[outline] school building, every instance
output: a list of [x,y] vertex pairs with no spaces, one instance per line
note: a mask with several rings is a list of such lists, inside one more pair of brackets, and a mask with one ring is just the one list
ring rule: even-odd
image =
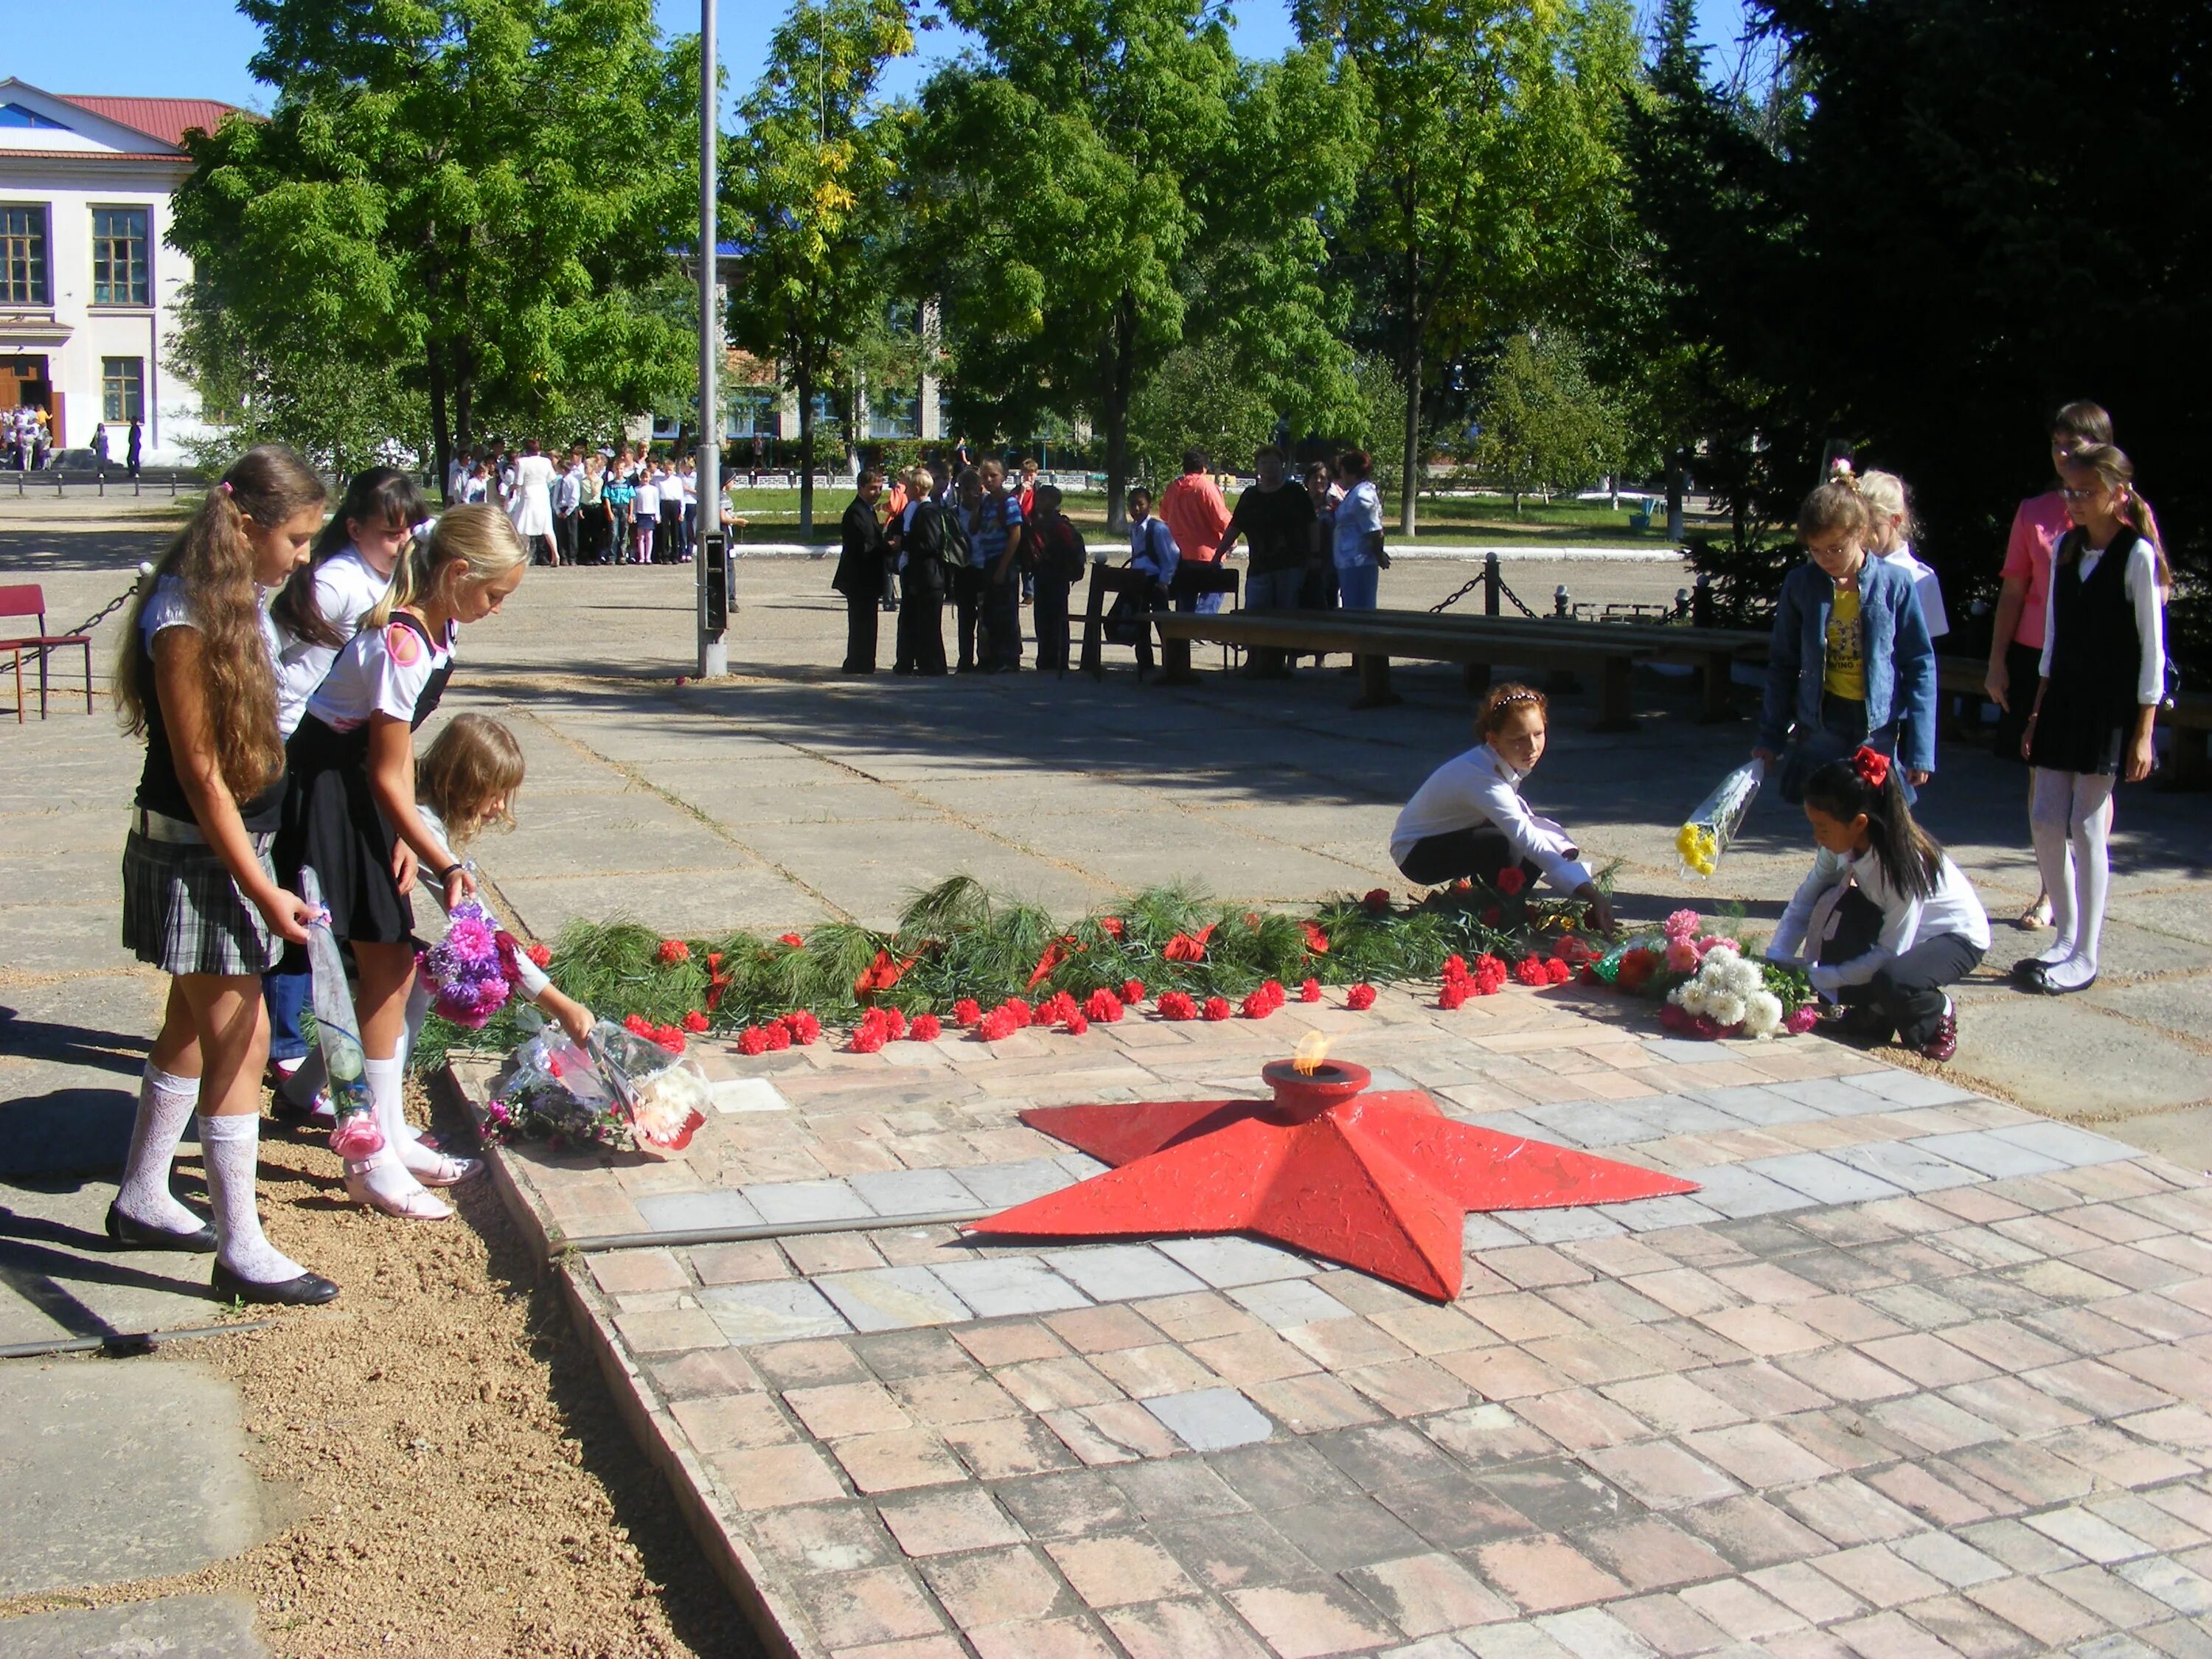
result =
[[191,275],[189,258],[165,245],[172,191],[191,171],[181,138],[189,129],[212,129],[233,107],[210,100],[52,94],[13,77],[0,79],[0,409],[40,405],[51,417],[56,451],[88,449],[97,423],[107,424],[113,458],[122,460],[130,421],[141,420],[143,459],[151,465],[185,460],[181,441],[199,430],[197,392],[165,367],[177,310]]

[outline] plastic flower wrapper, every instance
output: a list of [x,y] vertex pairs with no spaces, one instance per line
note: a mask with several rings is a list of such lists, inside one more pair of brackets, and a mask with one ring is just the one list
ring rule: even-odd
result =
[[620,1025],[599,1021],[587,1036],[586,1047],[629,1121],[637,1151],[665,1158],[687,1147],[712,1103],[708,1080],[697,1061],[673,1054],[659,1042],[642,1040]]
[[1677,832],[1676,843],[1684,874],[1709,879],[1716,872],[1718,860],[1738,832],[1765,777],[1765,763],[1753,759],[1735,769],[1689,813]]
[[479,1030],[508,1001],[511,990],[499,947],[496,923],[478,901],[468,897],[454,907],[447,936],[423,954],[422,972],[439,1017],[469,1030]]
[[329,1140],[331,1149],[348,1159],[363,1159],[380,1151],[385,1143],[365,1078],[365,1055],[356,1026],[356,1014],[339,945],[331,927],[318,878],[311,868],[300,870],[300,896],[316,917],[307,926],[307,948],[312,984],[312,1006],[337,1122]]

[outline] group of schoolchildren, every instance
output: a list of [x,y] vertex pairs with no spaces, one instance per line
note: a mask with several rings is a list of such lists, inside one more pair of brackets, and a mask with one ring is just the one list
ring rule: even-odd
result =
[[447,499],[465,504],[488,502],[504,507],[537,561],[550,566],[674,563],[689,562],[697,537],[696,461],[690,455],[672,460],[624,444],[610,454],[574,446],[561,459],[543,455],[536,440],[528,440],[519,453],[490,451],[455,460],[448,481]]
[[[1091,556],[1055,486],[1040,483],[1035,461],[1023,461],[1018,480],[995,457],[974,466],[911,467],[888,487],[881,471],[864,471],[841,524],[841,553],[832,586],[848,604],[848,642],[842,672],[866,675],[877,670],[878,606],[899,614],[895,673],[1018,672],[1023,661],[1022,603],[1031,601],[1036,669],[1062,672],[1068,665],[1068,590],[1083,577]],[[1212,565],[1228,558],[1242,538],[1251,547],[1246,600],[1252,606],[1375,609],[1379,571],[1389,565],[1370,456],[1358,450],[1307,468],[1303,489],[1288,478],[1284,451],[1267,444],[1255,453],[1256,481],[1228,508],[1201,450],[1187,452],[1182,473],[1155,496],[1141,485],[1127,495],[1130,567],[1150,579],[1133,611],[1139,630],[1148,611],[1216,611],[1223,595],[1176,578],[1185,565]],[[1282,653],[1256,652],[1247,672],[1267,678],[1289,672]],[[946,665],[942,609],[949,599],[956,609],[957,662]]]
[[[1803,968],[1839,1036],[1870,1043],[1895,1040],[1935,1060],[1949,1060],[1959,1042],[1955,1006],[1945,989],[1971,975],[1992,945],[1987,914],[1966,877],[1911,816],[1917,791],[1934,779],[1938,678],[1930,641],[1948,627],[1933,573],[1911,553],[1906,490],[1895,476],[1841,466],[1803,501],[1796,527],[1808,559],[1789,572],[1778,598],[1755,757],[1774,773],[1780,794],[1805,812],[1816,855],[1765,949],[1770,959]],[[2021,923],[2056,926],[2051,945],[2014,963],[2012,982],[2031,994],[2072,994],[2095,982],[2109,881],[2108,839],[2116,783],[2142,781],[2154,768],[2153,723],[2165,692],[2164,599],[2172,583],[2156,525],[2102,408],[2078,402],[2058,410],[2050,433],[2057,488],[2021,504],[2007,557],[1987,690],[2000,710],[1996,752],[2031,767],[2030,825],[2044,892]],[[1544,752],[1547,708],[1541,692],[1512,684],[1492,690],[1476,721],[1477,745],[1436,770],[1402,810],[1390,844],[1394,860],[1408,879],[1433,884],[1467,877],[1492,883],[1509,867],[1588,902],[1596,924],[1610,928],[1612,910],[1566,830],[1528,809],[1519,788]]]
[[[433,1193],[477,1173],[477,1160],[447,1155],[407,1123],[401,1100],[407,1048],[426,1011],[411,893],[424,888],[447,910],[476,890],[474,874],[455,849],[491,823],[510,823],[524,761],[512,732],[479,714],[452,719],[418,762],[412,734],[435,709],[452,675],[460,629],[496,613],[524,579],[530,555],[507,513],[489,501],[456,506],[430,520],[411,479],[382,466],[356,476],[328,521],[324,483],[296,453],[273,444],[248,451],[218,481],[142,592],[124,639],[114,681],[119,713],[148,745],[123,858],[123,942],[171,976],[165,1018],[145,1068],[125,1171],[106,1227],[122,1246],[212,1254],[216,1292],[255,1304],[315,1304],[337,1296],[338,1286],[288,1258],[264,1237],[254,1202],[260,1103],[266,1075],[284,1113],[331,1129],[350,1198],[396,1217],[436,1221],[453,1213]],[[353,1000],[374,1119],[337,1122],[319,1095],[300,1026],[309,998],[305,951],[310,925],[326,925],[353,955]],[[170,1164],[195,1115],[213,1214],[211,1225],[173,1197]],[[592,1020],[503,938],[512,974],[526,994],[580,1037]],[[321,913],[300,896],[302,871],[314,873]]]

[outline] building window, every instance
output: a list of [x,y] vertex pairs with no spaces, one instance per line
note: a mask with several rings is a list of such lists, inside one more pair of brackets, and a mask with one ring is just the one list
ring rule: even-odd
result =
[[749,439],[757,435],[775,437],[780,393],[774,387],[740,387],[729,393],[726,437],[729,439]]
[[872,387],[869,390],[867,435],[871,440],[885,441],[913,440],[920,435],[921,400],[918,393],[906,394]]
[[42,206],[0,206],[0,304],[45,306],[50,304],[46,212]]
[[93,211],[94,301],[94,305],[145,306],[150,303],[148,248],[148,211],[143,208],[94,208]]
[[143,360],[140,358],[107,357],[103,359],[103,421],[122,423],[143,420]]

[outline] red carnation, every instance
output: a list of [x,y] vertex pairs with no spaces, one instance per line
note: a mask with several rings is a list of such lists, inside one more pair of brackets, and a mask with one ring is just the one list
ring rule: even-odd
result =
[[1442,977],[1447,981],[1468,978],[1469,972],[1468,965],[1462,955],[1455,953],[1445,958],[1442,969]]
[[766,1051],[768,1045],[765,1031],[761,1026],[748,1026],[738,1036],[737,1045],[739,1054],[746,1055],[757,1055]]
[[1363,899],[1364,907],[1371,913],[1378,915],[1387,913],[1391,906],[1390,896],[1387,889],[1376,888],[1369,891]]
[[688,1033],[697,1034],[707,1032],[710,1023],[704,1012],[695,1010],[685,1013],[682,1022],[683,1027]]
[[1197,1006],[1188,994],[1180,991],[1170,991],[1162,994],[1158,1000],[1157,1010],[1162,1018],[1182,1022],[1197,1017]]
[[1170,939],[1163,952],[1164,959],[1172,962],[1198,962],[1205,959],[1206,947],[1200,939],[1184,933],[1177,933]]
[[903,1012],[895,1007],[887,1007],[878,1011],[883,1016],[883,1022],[888,1039],[893,1041],[903,1040],[908,1034],[908,1020]]
[[1553,957],[1547,964],[1547,978],[1550,984],[1555,986],[1566,984],[1573,975],[1574,968],[1563,958]]
[[542,969],[549,965],[552,958],[550,948],[542,943],[533,943],[527,947],[525,953],[532,963]]
[[1266,995],[1276,1008],[1281,1007],[1287,1000],[1286,991],[1279,981],[1270,978],[1263,981],[1258,990]]
[[1017,1024],[1026,1024],[1030,1020],[1033,1012],[1032,1006],[1018,995],[1006,1000],[1001,1007],[1012,1015]]
[[800,948],[805,944],[802,936],[794,933],[787,933],[779,936],[779,943],[793,948]]
[[1300,1000],[1306,1004],[1316,1004],[1322,1000],[1322,987],[1317,978],[1309,977],[1302,981],[1300,991]]
[[1009,1009],[1002,1006],[982,1016],[977,1027],[980,1036],[987,1042],[997,1042],[1012,1036],[1019,1024]]
[[854,1027],[849,1037],[848,1046],[851,1052],[865,1054],[880,1052],[887,1039],[884,1026],[879,1023],[865,1019]]
[[1079,1010],[1069,1013],[1064,1023],[1068,1034],[1074,1036],[1080,1036],[1088,1033],[1089,1021],[1083,1012]]
[[769,1051],[786,1051],[793,1046],[793,1039],[788,1028],[779,1022],[768,1024],[762,1028],[767,1048]]
[[1513,968],[1513,977],[1522,984],[1532,987],[1540,987],[1548,983],[1547,970],[1543,959],[1532,954],[1523,957]]
[[1224,1021],[1231,1018],[1233,1011],[1231,1005],[1224,997],[1215,995],[1206,999],[1200,1010],[1205,1019],[1211,1021]]
[[1500,871],[1492,884],[1498,891],[1508,896],[1516,896],[1522,890],[1526,884],[1525,872],[1517,866],[1508,866]]
[[623,1023],[625,1029],[634,1035],[649,1040],[653,1035],[653,1025],[641,1014],[632,1013],[625,1018]]
[[664,939],[660,943],[658,952],[659,960],[665,965],[689,960],[690,952],[688,944],[678,939]]
[[1241,1011],[1243,1017],[1249,1019],[1264,1019],[1275,1012],[1277,1005],[1261,992],[1256,990],[1243,1000]]
[[1486,925],[1497,926],[1502,920],[1503,912],[1500,907],[1493,905],[1486,908],[1482,914],[1482,920]]
[[1468,983],[1462,980],[1446,980],[1439,991],[1438,1007],[1446,1010],[1456,1010],[1463,1006],[1469,994]]
[[1084,1012],[1089,1019],[1109,1024],[1118,1022],[1123,1016],[1123,1005],[1112,991],[1103,987],[1091,992],[1084,1005]]
[[982,1017],[982,1012],[977,1001],[971,998],[961,998],[955,1002],[952,1011],[952,1018],[956,1025],[963,1029],[975,1026]]
[[1346,994],[1346,1006],[1354,1011],[1365,1011],[1373,1006],[1376,994],[1374,986],[1361,981],[1350,987]]
[[915,1017],[909,1028],[908,1036],[911,1040],[921,1042],[931,1042],[939,1040],[942,1034],[942,1025],[939,1018],[933,1014],[925,1013]]
[[811,1046],[822,1035],[819,1019],[809,1011],[799,1010],[785,1014],[780,1022],[789,1033],[793,1042],[800,1046]]
[[653,1041],[672,1054],[682,1054],[687,1045],[684,1035],[678,1028],[672,1024],[658,1027],[653,1034]]
[[1124,939],[1126,933],[1125,926],[1121,917],[1107,916],[1099,919],[1099,927],[1102,932],[1117,940]]
[[1327,954],[1329,949],[1329,943],[1326,933],[1320,927],[1311,921],[1302,921],[1309,952],[1312,954]]
[[1124,981],[1120,993],[1121,1000],[1127,1006],[1136,1006],[1141,1005],[1146,994],[1146,988],[1142,981],[1133,978]]

